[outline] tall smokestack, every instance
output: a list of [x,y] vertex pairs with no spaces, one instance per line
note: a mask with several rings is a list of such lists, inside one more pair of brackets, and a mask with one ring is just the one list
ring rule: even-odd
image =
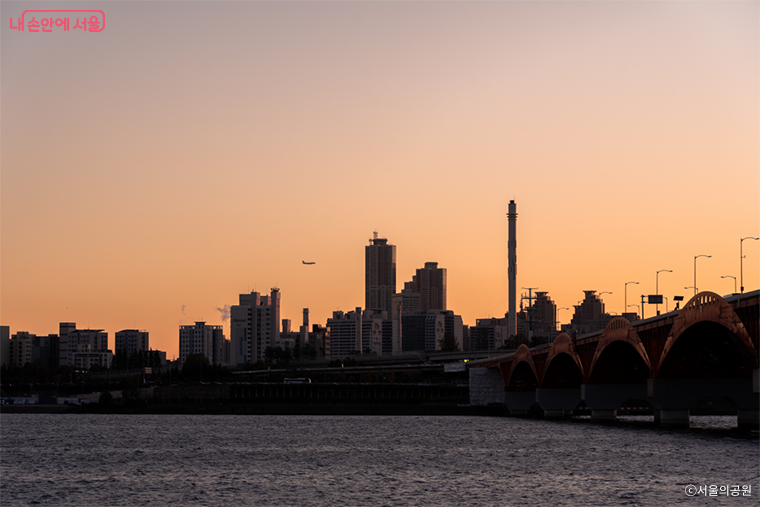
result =
[[508,337],[516,336],[516,247],[516,223],[517,219],[516,204],[514,200],[510,200],[508,208],[508,221],[509,225],[508,246],[508,271],[509,293],[509,309],[508,332]]

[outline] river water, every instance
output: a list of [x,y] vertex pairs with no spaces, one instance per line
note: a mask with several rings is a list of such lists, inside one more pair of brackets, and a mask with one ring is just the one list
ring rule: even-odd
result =
[[[221,506],[405,506],[409,505],[592,506],[757,505],[760,494],[760,448],[757,441],[722,431],[663,430],[635,423],[607,426],[584,421],[551,421],[497,417],[433,416],[231,416],[145,415],[3,414],[0,420],[0,505],[126,506],[144,505]],[[685,489],[690,485],[751,486],[751,496],[686,496]],[[702,417],[702,424],[718,428],[735,424],[735,418]],[[701,424],[695,416],[691,424]]]

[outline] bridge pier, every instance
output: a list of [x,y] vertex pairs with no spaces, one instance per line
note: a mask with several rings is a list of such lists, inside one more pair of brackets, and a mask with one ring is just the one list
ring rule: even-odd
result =
[[683,427],[687,428],[690,427],[690,411],[682,409],[662,409],[654,411],[656,414],[655,419],[661,427]]
[[703,398],[727,398],[733,401],[737,407],[737,427],[755,429],[760,425],[758,416],[760,407],[760,401],[757,394],[753,392],[753,379],[749,378],[655,378],[648,381],[648,398],[655,407],[659,408],[659,417],[655,415],[655,421],[664,426],[687,426],[689,410],[695,408]]
[[509,411],[510,415],[527,416],[529,408],[536,402],[536,391],[520,391],[516,392],[506,391],[504,394],[506,404]]
[[592,421],[615,421],[617,416],[617,410],[597,410],[591,409],[591,417]]
[[570,416],[581,400],[581,388],[540,388],[535,390],[535,400],[544,410],[544,418],[561,418]]
[[616,420],[617,414],[617,409],[626,401],[630,399],[646,399],[647,393],[647,384],[585,384],[581,386],[581,395],[592,414],[592,420],[609,421]]
[[760,428],[760,410],[745,410],[739,409],[737,412],[737,425],[740,429],[744,429],[757,430]]

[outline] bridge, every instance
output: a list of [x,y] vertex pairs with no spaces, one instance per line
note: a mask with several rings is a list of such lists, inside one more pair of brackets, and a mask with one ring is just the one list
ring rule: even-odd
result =
[[528,411],[542,410],[545,417],[566,417],[583,402],[590,409],[593,420],[616,420],[618,409],[627,405],[646,404],[654,410],[656,422],[663,426],[689,426],[690,411],[717,402],[728,402],[736,407],[739,427],[757,429],[760,421],[759,310],[760,291],[724,297],[712,292],[702,292],[694,296],[679,310],[632,323],[621,317],[614,317],[603,331],[574,337],[561,333],[552,343],[532,348],[522,345],[514,352],[469,363],[471,405],[505,405],[511,415],[527,415]]

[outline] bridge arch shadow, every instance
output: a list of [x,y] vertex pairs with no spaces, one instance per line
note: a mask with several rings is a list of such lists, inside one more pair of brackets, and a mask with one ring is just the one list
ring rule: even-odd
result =
[[587,378],[585,383],[594,384],[619,384],[644,383],[649,378],[652,367],[651,362],[644,346],[636,331],[627,319],[620,317],[616,317],[610,321],[604,330],[598,342]]
[[505,382],[506,391],[533,391],[538,385],[538,373],[529,348],[523,343],[515,353],[508,376]]
[[710,378],[751,377],[755,363],[754,356],[739,337],[721,323],[707,320],[691,324],[672,343],[668,342],[656,374],[658,378]]
[[583,383],[584,377],[582,361],[576,351],[572,340],[567,334],[562,333],[555,339],[549,352],[541,381],[541,387],[549,389],[579,387]]
[[749,376],[757,363],[758,354],[743,324],[731,305],[718,295],[711,292],[701,292],[689,300],[676,318],[663,349],[657,369],[657,377],[737,377]]

